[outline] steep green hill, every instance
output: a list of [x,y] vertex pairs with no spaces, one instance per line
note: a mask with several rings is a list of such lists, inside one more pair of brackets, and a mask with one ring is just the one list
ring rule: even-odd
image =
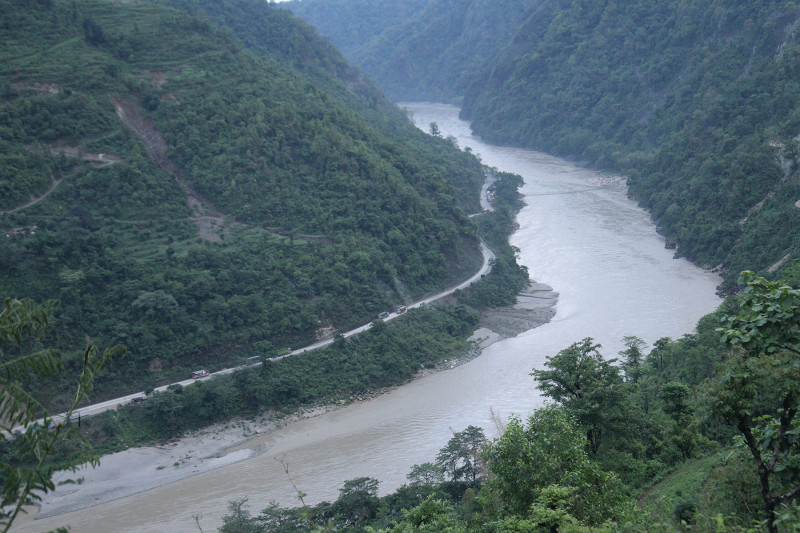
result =
[[213,9],[191,13],[159,2],[134,3],[2,0],[0,6],[0,284],[3,294],[62,301],[49,343],[73,352],[90,336],[102,345],[126,343],[131,355],[114,363],[99,385],[99,395],[148,384],[201,367],[213,368],[314,339],[318,330],[350,327],[413,295],[429,291],[474,269],[480,259],[473,227],[463,209],[477,209],[481,168],[476,158],[454,149],[449,142],[422,134],[303,22],[263,2],[225,2],[231,28],[215,22]]
[[285,62],[310,77],[314,85],[355,113],[390,139],[404,143],[413,138],[418,155],[449,181],[456,191],[458,204],[469,212],[479,211],[478,191],[484,179],[472,156],[454,150],[438,141],[432,142],[407,121],[403,111],[386,99],[378,88],[347,63],[339,52],[326,40],[318,36],[313,27],[303,23],[282,7],[249,0],[227,0],[223,2],[211,0],[172,0],[173,4],[212,19],[218,24],[232,29],[237,37],[249,48],[260,54]]
[[[513,36],[526,11],[541,0],[430,0],[412,5],[383,0],[371,2],[366,19],[359,14],[362,2],[351,0],[304,0],[283,4],[314,25],[340,47],[350,60],[376,81],[392,100],[443,101],[458,101],[472,82]],[[362,24],[367,21],[376,21],[371,24]],[[407,7],[401,11],[398,6]]]
[[800,131],[797,24],[800,19],[799,2],[683,1],[632,4],[623,8],[613,1],[556,0],[542,3],[523,23],[510,46],[498,57],[466,93],[462,115],[472,121],[475,132],[492,141],[532,147],[579,159],[597,167],[628,174],[631,193],[647,207],[678,252],[706,266],[727,266],[733,278],[740,269],[777,269],[782,259],[799,255],[800,213],[793,204],[798,200],[795,138]]

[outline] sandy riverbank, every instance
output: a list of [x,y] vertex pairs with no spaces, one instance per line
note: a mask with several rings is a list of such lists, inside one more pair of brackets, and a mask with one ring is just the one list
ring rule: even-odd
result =
[[297,420],[323,414],[337,407],[320,407],[304,410],[297,414],[279,419],[271,419],[266,416],[257,420],[238,420],[213,426],[161,445],[134,448],[101,457],[98,467],[85,466],[74,472],[58,472],[54,477],[58,490],[46,495],[42,500],[37,518],[48,517],[88,507],[138,493],[254,457],[267,451],[268,445],[262,442],[247,447],[248,441],[261,437]]
[[[53,478],[59,488],[43,498],[37,514],[35,508],[28,511],[40,518],[58,515],[139,493],[269,452],[271,440],[263,437],[295,421],[321,415],[346,405],[333,405],[307,409],[287,417],[279,418],[266,415],[256,420],[239,420],[210,427],[177,440],[157,446],[134,448],[102,457],[98,467],[84,467],[74,473],[60,472]],[[423,371],[419,376],[452,368],[473,359],[487,346],[548,322],[555,312],[552,308],[558,296],[551,288],[541,284],[534,284],[521,294],[515,307],[484,312],[481,317],[481,326],[470,339],[475,342],[475,349],[461,357],[444,362],[436,368]],[[352,398],[354,402],[370,400],[365,396]]]

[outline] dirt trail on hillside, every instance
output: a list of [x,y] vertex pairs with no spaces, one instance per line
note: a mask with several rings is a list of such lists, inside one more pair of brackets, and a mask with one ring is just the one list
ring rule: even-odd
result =
[[46,198],[63,180],[63,178],[58,180],[51,177],[52,183],[50,187],[43,193],[37,197],[32,196],[30,201],[27,203],[10,209],[4,210],[0,210],[0,216],[7,214],[16,212],[30,207],[37,204]]
[[[173,176],[187,195],[187,204],[191,213],[190,218],[198,229],[199,236],[205,240],[219,242],[223,239],[219,236],[234,227],[251,227],[245,224],[232,220],[216,208],[213,203],[199,194],[190,181],[183,178],[176,166],[167,156],[168,146],[152,119],[143,117],[132,103],[122,100],[112,99],[117,113],[121,120],[138,135],[144,140],[149,154],[163,170]],[[329,244],[328,239],[322,235],[295,234],[293,238]],[[260,227],[256,229],[266,232],[277,238],[289,240],[289,236],[276,232],[275,228],[264,228]]]
[[[49,149],[52,156],[62,155],[69,157],[92,162],[95,168],[102,168],[123,161],[119,157],[107,154],[86,152],[81,147],[53,147]],[[0,209],[0,216],[7,214],[16,212],[34,206],[49,196],[61,183],[67,176],[57,179],[51,175],[51,183],[50,187],[38,196],[31,196],[30,201],[22,205],[12,208],[4,210]],[[68,175],[74,174],[74,168]]]
[[168,146],[152,119],[143,117],[134,105],[124,100],[112,99],[117,113],[121,120],[138,135],[143,139],[149,154],[165,172],[173,176],[187,195],[187,203],[191,213],[190,218],[197,228],[200,237],[205,240],[216,242],[221,242],[220,232],[225,230],[225,216],[214,207],[212,203],[201,197],[189,182],[182,178],[174,163],[167,156]]

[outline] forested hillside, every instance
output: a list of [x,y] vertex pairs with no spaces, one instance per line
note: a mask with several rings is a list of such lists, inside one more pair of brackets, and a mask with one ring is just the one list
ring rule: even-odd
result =
[[[493,142],[528,147],[575,159],[587,165],[628,176],[631,194],[649,209],[675,252],[707,267],[722,267],[729,289],[740,270],[751,268],[770,276],[799,255],[800,218],[795,138],[800,132],[797,25],[800,18],[800,4],[795,1],[679,1],[621,4],[608,0],[590,2],[579,0],[513,0],[499,4],[474,1],[444,2],[432,0],[417,12],[386,27],[378,37],[372,29],[363,35],[360,49],[353,45],[353,33],[347,33],[349,56],[395,100],[463,101],[463,117],[472,121],[474,132]],[[357,3],[308,1],[288,3],[298,13],[316,22],[337,43],[345,38],[332,22]]]
[[[339,47],[352,63],[359,66],[366,75],[374,79],[394,101],[459,101],[471,83],[491,60],[508,44],[525,12],[541,0],[436,0],[395,2],[382,0],[367,3],[349,0],[301,0],[282,4],[313,24]],[[373,16],[361,17],[364,8]]]
[[540,4],[520,27],[513,42],[471,87],[464,98],[464,117],[472,120],[475,132],[493,141],[528,146],[579,159],[597,167],[627,174],[632,195],[648,208],[676,251],[706,266],[723,265],[729,269],[729,282],[742,269],[776,270],[784,258],[797,256],[800,213],[793,204],[798,201],[795,138],[800,133],[797,24],[800,17],[798,2],[684,1],[633,4],[623,9],[612,1],[591,2],[556,0]]
[[90,337],[101,345],[126,344],[130,354],[113,362],[97,386],[100,394],[155,383],[200,367],[214,368],[314,340],[318,334],[362,323],[379,312],[473,271],[480,261],[474,227],[463,211],[477,209],[482,170],[475,157],[455,149],[450,142],[422,134],[302,21],[264,2],[224,2],[224,21],[216,3],[191,3],[192,13],[157,2],[134,3],[3,0],[0,4],[0,254],[0,285],[4,295],[61,301],[46,344],[62,347],[70,367],[78,364],[77,352]]

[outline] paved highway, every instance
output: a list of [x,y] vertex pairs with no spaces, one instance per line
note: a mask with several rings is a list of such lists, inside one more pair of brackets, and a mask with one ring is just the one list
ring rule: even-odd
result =
[[[494,253],[481,241],[480,245],[483,256],[483,263],[479,271],[467,280],[453,287],[447,289],[428,298],[416,302],[407,306],[407,309],[417,308],[452,294],[456,291],[467,287],[479,279],[491,270],[491,262],[495,257]],[[334,339],[330,339],[324,340],[271,359],[273,361],[279,360],[300,353],[304,353],[311,350],[317,349],[332,343]],[[365,331],[371,327],[371,322],[342,334],[345,338]],[[392,312],[382,320],[389,321],[399,316],[403,313]]]
[[[407,309],[416,308],[450,295],[456,291],[467,287],[489,272],[495,255],[482,241],[480,245],[483,256],[483,262],[480,269],[471,277],[465,281],[429,297],[408,305]],[[110,400],[79,408],[74,411],[71,418],[74,421],[83,417],[95,415],[110,409],[113,409],[145,397],[144,392],[138,392]],[[166,390],[169,386],[177,384],[184,386],[190,385],[199,380],[211,379],[215,376],[229,374],[240,369],[255,367],[257,365],[244,365],[217,371],[201,378],[191,378],[168,385],[158,387],[154,390],[160,392]],[[334,339],[330,338],[295,350],[269,360],[274,361],[320,348],[332,343]],[[371,327],[372,322],[343,333],[343,337],[349,337],[365,331]],[[55,422],[64,421],[66,413],[61,413],[52,417]],[[383,320],[388,321],[396,318],[403,313],[392,312]],[[483,191],[482,196],[487,195]]]

